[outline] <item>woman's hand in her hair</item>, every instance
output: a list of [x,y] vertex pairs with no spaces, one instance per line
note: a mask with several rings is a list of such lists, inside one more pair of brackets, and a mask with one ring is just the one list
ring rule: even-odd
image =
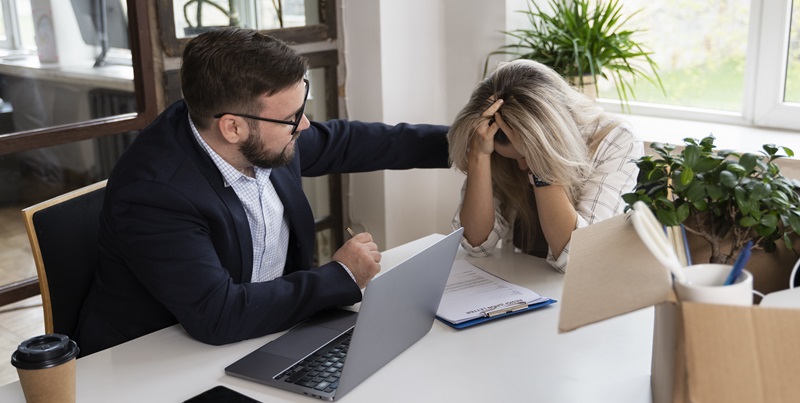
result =
[[495,118],[496,120],[495,125],[501,130],[509,140],[511,144],[517,151],[521,153],[525,149],[523,141],[519,135],[508,127],[503,118],[501,114],[497,114]]
[[500,117],[497,112],[504,102],[501,98],[492,104],[488,109],[484,111],[476,126],[474,135],[472,137],[470,147],[473,152],[477,152],[481,154],[491,154],[494,150],[494,137],[497,132],[499,127],[496,118]]
[[493,228],[495,218],[492,179],[491,155],[495,150],[494,140],[499,127],[495,119],[499,117],[498,111],[504,102],[500,99],[496,100],[490,99],[491,106],[484,110],[476,121],[470,142],[470,148],[467,154],[467,175],[460,213],[460,220],[464,230],[464,238],[472,245],[480,245],[486,241]]

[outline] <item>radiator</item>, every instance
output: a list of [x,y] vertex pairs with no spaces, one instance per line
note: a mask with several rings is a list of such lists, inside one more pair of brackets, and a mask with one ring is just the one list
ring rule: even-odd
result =
[[[135,113],[137,109],[134,94],[129,92],[105,89],[94,89],[89,92],[90,118],[95,119],[129,113]],[[124,150],[133,140],[138,132],[132,131],[125,133],[103,137],[94,139],[97,164],[96,168],[97,180],[108,178],[112,168]]]

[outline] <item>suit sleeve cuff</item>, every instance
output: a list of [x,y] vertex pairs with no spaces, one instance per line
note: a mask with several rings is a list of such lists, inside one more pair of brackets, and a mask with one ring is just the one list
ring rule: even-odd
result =
[[343,263],[338,261],[336,261],[347,273],[353,281],[353,282],[357,284],[356,280],[350,269]]

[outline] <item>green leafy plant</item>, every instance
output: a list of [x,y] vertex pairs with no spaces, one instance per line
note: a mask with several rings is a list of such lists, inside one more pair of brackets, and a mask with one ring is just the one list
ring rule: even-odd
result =
[[[582,88],[585,76],[590,76],[593,83],[598,83],[598,76],[607,79],[612,75],[621,104],[626,107],[629,95],[634,96],[631,82],[638,77],[644,78],[664,91],[663,85],[657,72],[658,66],[650,56],[651,52],[633,38],[636,32],[622,28],[641,9],[623,19],[622,6],[619,0],[602,1],[580,0],[549,0],[550,13],[543,11],[535,0],[530,0],[527,10],[517,11],[526,15],[531,24],[528,28],[502,32],[517,39],[517,43],[503,46],[488,55],[484,69],[486,74],[491,56],[500,54],[511,55],[516,58],[535,60],[550,67],[567,79],[575,79]],[[597,3],[592,8],[591,3]]]
[[[731,263],[748,241],[753,241],[754,246],[769,251],[775,250],[777,241],[783,241],[790,250],[794,250],[791,236],[800,233],[800,197],[797,192],[800,185],[799,181],[783,177],[775,161],[783,156],[777,154],[781,149],[789,158],[795,154],[789,148],[766,144],[760,154],[738,153],[728,150],[714,150],[714,136],[708,136],[699,141],[691,138],[684,139],[685,147],[675,154],[675,146],[655,142],[651,146],[658,156],[645,156],[635,161],[640,170],[638,182],[634,192],[622,195],[628,207],[641,200],[650,206],[661,223],[667,226],[684,225],[686,231],[702,237],[711,247],[711,263]],[[723,240],[730,240],[730,247],[723,251]]]

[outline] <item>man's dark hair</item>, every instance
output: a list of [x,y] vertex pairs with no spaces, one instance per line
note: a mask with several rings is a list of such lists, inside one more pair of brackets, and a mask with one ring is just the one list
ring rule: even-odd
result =
[[280,40],[253,30],[236,28],[228,28],[204,33],[191,40],[184,49],[181,70],[181,85],[184,99],[188,105],[191,118],[200,129],[208,128],[213,115],[224,112],[257,114],[261,108],[257,101],[258,97],[277,93],[301,81],[306,73],[307,67],[306,59],[298,54],[285,43]]

